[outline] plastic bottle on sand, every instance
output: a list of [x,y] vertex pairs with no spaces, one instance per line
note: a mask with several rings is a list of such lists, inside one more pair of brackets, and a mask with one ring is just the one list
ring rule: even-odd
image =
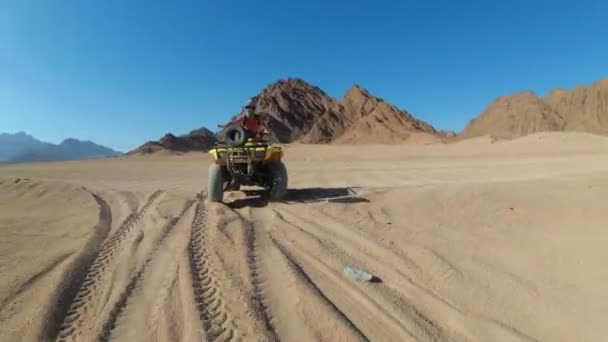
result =
[[342,269],[343,273],[348,276],[357,280],[362,281],[371,281],[373,278],[373,276],[367,272],[363,270],[350,267],[347,266]]

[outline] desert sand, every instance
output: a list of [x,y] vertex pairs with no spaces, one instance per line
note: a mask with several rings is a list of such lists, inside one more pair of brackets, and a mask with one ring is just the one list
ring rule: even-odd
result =
[[[579,133],[539,133],[511,141],[496,141],[482,137],[445,145],[290,145],[285,147],[291,189],[285,203],[267,203],[253,191],[229,193],[224,204],[206,202],[202,197],[210,158],[205,153],[163,154],[90,161],[9,165],[0,168],[0,341],[210,341],[215,340],[274,341],[603,341],[608,333],[608,296],[604,293],[608,277],[606,241],[608,237],[608,138]],[[372,282],[358,282],[341,273],[344,265],[365,269],[378,278]]]

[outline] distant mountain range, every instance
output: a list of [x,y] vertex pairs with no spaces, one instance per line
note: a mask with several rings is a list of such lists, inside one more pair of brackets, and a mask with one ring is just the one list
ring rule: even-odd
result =
[[95,159],[99,158],[119,156],[123,154],[106,147],[94,143],[90,141],[82,141],[71,138],[66,139],[59,144],[54,144],[41,141],[24,132],[19,132],[14,134],[0,133],[0,162],[25,162],[48,161],[61,161],[74,160]]
[[[281,143],[336,144],[448,143],[479,136],[488,136],[509,139],[546,131],[574,131],[608,135],[608,79],[600,80],[586,87],[579,85],[571,91],[558,88],[541,98],[529,90],[499,97],[484,111],[469,122],[462,132],[441,131],[436,129],[430,124],[418,119],[408,111],[397,107],[356,84],[346,91],[342,98],[331,98],[322,89],[298,78],[288,78],[279,80],[266,86],[255,97],[257,108],[265,116],[267,123]],[[157,141],[149,141],[127,154],[151,154],[164,151],[181,153],[191,151],[208,151],[223,134],[203,127],[186,134],[178,135],[168,133]]]
[[169,132],[157,141],[149,141],[136,149],[127,153],[128,155],[137,154],[152,154],[161,151],[186,152],[193,151],[208,151],[218,140],[216,133],[215,133],[203,127],[182,135],[176,136]]

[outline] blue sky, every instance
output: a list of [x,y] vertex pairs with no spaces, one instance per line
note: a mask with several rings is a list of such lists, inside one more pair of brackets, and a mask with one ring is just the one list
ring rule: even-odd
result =
[[124,151],[169,132],[184,133],[202,126],[215,127],[237,112],[246,99],[279,78],[300,77],[320,87],[333,97],[340,97],[355,82],[440,129],[460,130],[498,96],[526,89],[542,95],[556,86],[572,89],[577,84],[587,85],[608,75],[608,4],[604,1],[325,1],[224,1],[30,0],[0,0],[0,132],[26,131],[43,140],[57,143],[66,137],[88,139]]

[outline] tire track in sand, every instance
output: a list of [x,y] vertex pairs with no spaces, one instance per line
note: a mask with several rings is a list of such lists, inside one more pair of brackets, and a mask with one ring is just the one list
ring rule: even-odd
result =
[[245,229],[246,255],[247,263],[250,273],[253,289],[253,294],[251,300],[251,306],[258,320],[263,323],[268,334],[268,338],[274,341],[278,340],[275,327],[271,322],[272,317],[264,300],[263,294],[261,287],[264,283],[264,277],[260,275],[264,271],[260,262],[259,261],[259,245],[256,238],[261,232],[258,232],[253,222],[245,219],[240,214],[239,217],[244,223]]
[[194,296],[203,326],[205,335],[208,341],[214,341],[216,340],[227,341],[235,340],[237,328],[225,307],[224,301],[222,297],[221,287],[213,272],[209,259],[209,254],[207,248],[205,239],[206,233],[207,211],[203,203],[199,202],[196,209],[195,216],[192,223],[191,238],[188,247],[188,252],[192,276],[192,281]]
[[366,336],[335,306],[311,280],[301,267],[282,245],[277,242],[270,233],[260,228],[253,221],[247,221],[250,228],[249,246],[250,256],[250,265],[255,293],[254,300],[258,302],[263,311],[263,317],[271,326],[267,329],[273,332],[276,339],[288,341],[338,340],[361,341],[368,341]]
[[86,277],[88,270],[98,255],[101,248],[101,244],[110,232],[112,224],[112,212],[108,203],[99,196],[93,193],[91,193],[99,208],[99,216],[97,225],[94,228],[94,233],[75,260],[68,271],[66,271],[64,278],[60,283],[54,296],[56,298],[53,306],[50,307],[46,315],[46,321],[42,334],[46,339],[55,340],[58,334],[62,320],[66,317],[71,305]]
[[116,262],[115,254],[126,244],[130,241],[136,239],[133,228],[138,225],[147,213],[158,200],[164,192],[159,190],[151,194],[139,211],[129,216],[110,238],[104,241],[101,245],[98,253],[91,258],[93,261],[89,268],[83,267],[86,273],[83,280],[73,283],[73,285],[79,289],[70,300],[69,308],[65,314],[60,316],[62,321],[55,333],[51,335],[53,340],[57,337],[57,341],[65,341],[69,338],[78,333],[84,322],[92,318],[85,315],[95,314],[95,310],[91,308],[91,304],[95,305],[99,297],[103,295],[100,284],[103,279],[110,276],[108,270],[111,270]]
[[[399,330],[413,337],[425,339],[466,339],[460,331],[440,322],[451,321],[472,329],[482,320],[485,324],[482,330],[469,332],[481,335],[492,334],[494,338],[501,339],[532,341],[531,337],[513,328],[498,322],[466,312],[418,284],[401,272],[398,266],[386,262],[388,258],[380,252],[381,248],[369,242],[367,246],[361,241],[357,241],[360,237],[346,229],[341,222],[333,221],[319,213],[315,213],[314,220],[297,214],[283,207],[279,215],[282,220],[294,229],[289,230],[290,235],[301,235],[296,243],[283,239],[286,243],[299,258],[324,275],[318,280],[333,279],[333,284],[342,284],[343,291],[333,293],[332,298],[341,299],[343,307],[350,302],[347,293],[361,304],[365,303],[369,311],[377,313],[372,317],[368,317],[368,322],[383,316],[382,322],[378,322],[378,326],[384,325],[386,329],[375,333],[386,333],[391,327],[396,337]],[[377,271],[389,280],[386,285],[379,287],[370,287],[366,292],[357,284],[345,281],[335,273],[336,261],[349,261],[364,266],[373,266]],[[392,308],[401,315],[402,319],[383,308]],[[361,311],[356,307],[352,306],[347,312]]]
[[404,318],[389,309],[395,305],[391,301],[395,298],[384,298],[370,287],[364,290],[361,284],[354,283],[346,279],[340,274],[338,265],[343,265],[345,261],[354,259],[357,254],[353,248],[350,254],[343,252],[338,243],[342,243],[342,247],[353,247],[348,245],[347,240],[338,240],[333,236],[322,234],[320,229],[307,219],[293,214],[284,209],[280,213],[276,211],[278,222],[277,239],[286,251],[298,262],[314,282],[341,311],[345,313],[353,323],[371,339],[390,340],[416,340],[418,335]]
[[170,218],[163,228],[158,238],[154,244],[154,249],[149,254],[145,261],[131,277],[124,291],[120,296],[118,301],[115,303],[110,315],[104,324],[101,332],[98,338],[99,341],[109,341],[113,331],[116,326],[119,319],[126,306],[131,295],[138,286],[146,269],[155,256],[160,246],[190,207],[194,204],[194,201],[187,201],[179,216]]

